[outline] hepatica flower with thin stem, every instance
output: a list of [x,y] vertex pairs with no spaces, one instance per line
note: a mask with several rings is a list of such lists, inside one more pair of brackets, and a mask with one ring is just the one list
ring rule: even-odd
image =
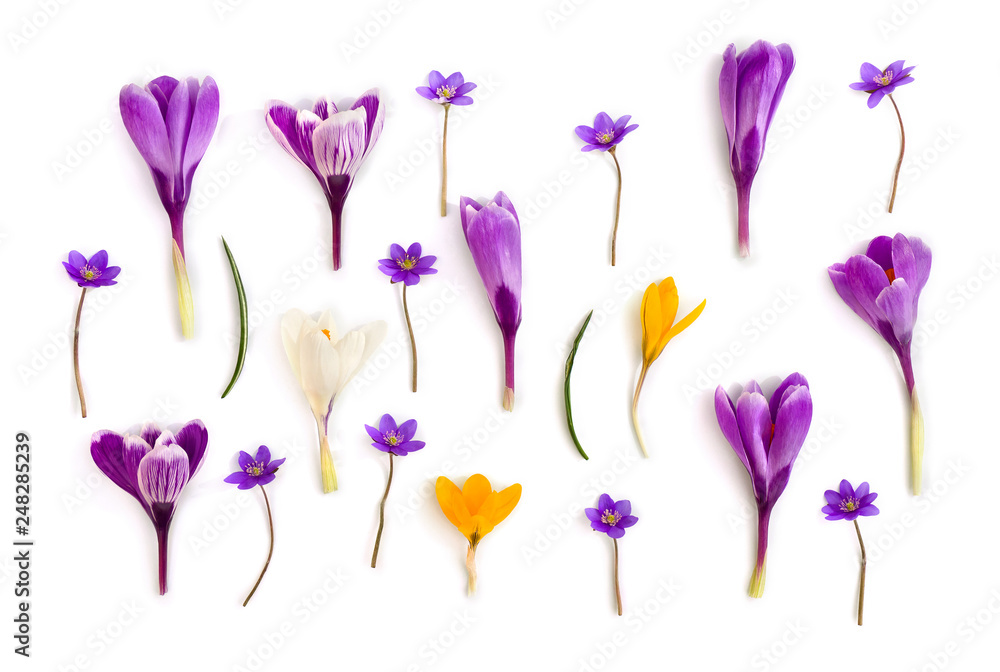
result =
[[749,256],[749,214],[751,187],[765,150],[767,132],[795,64],[791,47],[786,44],[773,45],[763,40],[759,40],[737,56],[734,44],[730,44],[724,53],[719,85],[721,111],[728,139],[730,165],[736,188],[738,208],[738,240],[741,257]]
[[94,432],[91,439],[91,455],[98,468],[114,483],[138,501],[153,524],[157,538],[160,595],[167,592],[167,559],[169,530],[178,500],[183,489],[201,466],[208,444],[208,433],[201,420],[192,420],[175,431],[162,431],[153,423],[144,424],[135,434],[127,432],[122,434],[108,430]]
[[893,178],[891,194],[888,206],[888,212],[892,214],[899,174],[905,151],[905,132],[899,109],[894,100],[892,94],[898,86],[904,85],[912,82],[914,78],[909,74],[916,66],[904,67],[904,60],[894,62],[881,71],[871,63],[863,63],[860,69],[860,82],[850,84],[851,89],[865,92],[869,94],[867,102],[869,109],[875,108],[884,97],[888,97],[894,108],[900,128],[900,135],[901,139],[900,150]]
[[871,492],[867,482],[861,483],[855,491],[850,482],[845,479],[840,482],[839,490],[827,490],[824,494],[827,504],[821,509],[827,520],[847,520],[853,522],[857,535],[861,552],[861,565],[859,589],[858,616],[858,626],[863,625],[863,615],[865,584],[866,558],[866,552],[860,529],[857,520],[858,516],[873,516],[879,514],[879,509],[871,503],[877,498],[877,493]]
[[503,393],[503,408],[512,412],[514,403],[515,339],[522,317],[521,308],[522,268],[521,263],[521,232],[517,215],[513,205],[504,192],[499,191],[493,200],[483,205],[472,199],[463,196],[460,201],[462,227],[470,251],[485,288],[503,337],[505,364],[505,383]]
[[173,263],[177,288],[182,332],[185,338],[193,338],[193,304],[187,271],[183,231],[184,212],[192,191],[193,176],[214,134],[219,116],[219,92],[215,80],[206,76],[201,84],[193,77],[180,81],[167,75],[152,80],[144,89],[132,83],[123,87],[120,94],[120,110],[125,127],[137,149],[149,167],[157,192],[170,220],[173,243]]
[[440,71],[432,70],[428,76],[428,86],[421,86],[416,88],[416,92],[423,97],[442,106],[444,110],[444,116],[442,140],[442,175],[441,198],[441,217],[446,216],[447,212],[446,200],[447,196],[447,141],[448,119],[449,110],[452,105],[466,106],[474,103],[473,98],[467,94],[477,87],[476,83],[466,82],[461,72],[456,72],[445,78]]
[[320,457],[323,489],[326,494],[337,489],[337,480],[328,438],[328,424],[334,401],[382,342],[386,331],[385,321],[375,321],[339,336],[336,325],[329,311],[324,311],[317,320],[298,309],[291,309],[282,316],[281,329],[283,345],[290,365],[309,403],[317,425],[320,444]]
[[632,115],[624,115],[615,121],[605,112],[601,112],[596,115],[593,127],[582,125],[576,127],[575,132],[587,144],[580,150],[586,152],[597,150],[609,153],[615,164],[618,180],[614,223],[611,242],[611,265],[615,267],[616,259],[616,243],[620,209],[622,186],[622,174],[616,154],[617,147],[626,135],[638,128],[637,124],[628,125]]
[[475,474],[468,478],[461,489],[444,475],[436,480],[436,496],[440,507],[447,518],[468,540],[466,566],[468,573],[468,594],[473,594],[477,588],[476,551],[482,539],[510,514],[519,501],[522,489],[520,484],[514,484],[498,492],[493,490],[489,480],[481,474]]
[[73,349],[74,371],[81,409],[82,418],[87,418],[87,408],[80,370],[79,361],[79,340],[82,309],[88,288],[95,288],[117,284],[116,278],[120,272],[120,267],[114,266],[108,266],[108,253],[104,250],[100,250],[88,259],[76,250],[69,252],[68,261],[61,262],[72,280],[82,289],[75,320]]
[[649,457],[638,420],[638,403],[641,390],[647,373],[652,363],[657,359],[668,342],[692,324],[704,310],[707,300],[703,300],[698,306],[678,322],[674,322],[677,313],[679,298],[675,283],[671,276],[657,284],[651,283],[645,291],[641,302],[640,315],[642,330],[642,363],[633,398],[632,409],[633,428],[644,457]]
[[812,416],[812,400],[807,380],[800,373],[793,373],[782,382],[768,399],[755,381],[751,379],[734,404],[722,386],[718,387],[715,394],[715,409],[720,429],[749,473],[758,512],[758,535],[756,563],[749,586],[750,597],[762,597],[765,583],[769,520],[774,506],[787,485],[791,469],[807,435]]
[[344,204],[358,171],[380,137],[385,120],[385,106],[377,87],[364,92],[348,110],[339,110],[333,102],[321,97],[311,110],[301,110],[280,101],[270,101],[266,115],[266,123],[273,136],[286,151],[309,169],[319,181],[330,208],[332,220],[332,254],[334,270],[341,268],[342,226]]
[[626,529],[636,524],[638,518],[631,514],[631,504],[629,500],[614,501],[608,494],[602,494],[599,499],[597,508],[586,508],[585,513],[590,521],[593,530],[607,534],[613,540],[614,550],[614,584],[619,617],[623,614],[619,577],[619,561],[618,540],[624,536]]
[[384,516],[385,506],[391,485],[393,474],[393,456],[403,457],[425,447],[425,442],[413,439],[417,429],[417,420],[408,420],[398,425],[391,415],[385,413],[380,419],[377,428],[365,424],[365,429],[373,441],[372,446],[376,449],[389,454],[389,469],[386,487],[379,508],[379,524],[370,567],[375,568],[384,524]]
[[422,256],[422,248],[419,242],[415,242],[406,249],[397,244],[391,244],[390,249],[390,257],[379,260],[379,270],[389,277],[392,284],[403,283],[402,300],[404,315],[411,344],[412,366],[412,391],[417,392],[417,354],[414,334],[409,314],[406,296],[407,287],[418,284],[422,276],[437,273],[437,269],[432,268],[437,258],[432,255]]
[[911,354],[912,335],[917,317],[919,296],[928,279],[932,260],[931,250],[917,237],[909,238],[898,232],[895,237],[880,236],[872,240],[863,255],[852,256],[846,263],[836,263],[828,268],[829,275],[837,292],[847,305],[885,340],[897,356],[911,401],[911,444],[912,488],[915,495],[920,495],[924,436],[924,425],[915,385]]
[[275,480],[275,475],[281,465],[285,462],[285,458],[272,460],[270,451],[267,446],[261,444],[253,457],[244,451],[240,451],[237,456],[239,471],[232,473],[223,480],[227,483],[235,484],[241,491],[259,486],[265,502],[268,519],[270,540],[268,554],[263,568],[256,582],[242,605],[246,606],[259,586],[268,568],[272,557],[274,546],[274,526],[268,497],[264,486]]

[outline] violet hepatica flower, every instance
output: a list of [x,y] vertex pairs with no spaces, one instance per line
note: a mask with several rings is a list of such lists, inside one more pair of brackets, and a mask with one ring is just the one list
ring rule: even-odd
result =
[[862,91],[869,94],[867,102],[869,108],[875,108],[884,97],[888,97],[893,106],[896,113],[900,128],[901,140],[900,150],[893,178],[891,194],[888,206],[888,212],[892,214],[898,179],[905,150],[905,132],[899,109],[892,96],[897,86],[908,84],[915,80],[909,74],[916,66],[904,67],[904,61],[899,59],[883,70],[879,70],[876,66],[866,62],[860,68],[860,82],[850,84],[850,89]]
[[201,84],[193,77],[182,81],[163,75],[141,88],[133,83],[123,87],[120,94],[120,111],[125,126],[133,142],[150,169],[158,194],[170,220],[173,243],[173,263],[176,280],[182,332],[185,338],[193,337],[193,305],[187,272],[183,232],[184,212],[192,191],[193,176],[214,134],[219,114],[219,93],[215,80],[206,76]]
[[437,269],[431,268],[437,258],[432,255],[422,256],[422,248],[419,242],[415,242],[406,249],[397,244],[391,244],[390,249],[390,257],[379,261],[379,270],[390,278],[391,283],[403,283],[402,300],[406,323],[411,345],[412,363],[412,391],[417,392],[417,354],[414,334],[408,310],[406,294],[407,287],[419,283],[421,276],[437,273]]
[[441,217],[446,216],[447,210],[446,200],[447,196],[447,142],[448,116],[451,105],[465,106],[474,103],[473,98],[467,94],[478,86],[474,83],[465,81],[461,72],[456,72],[445,78],[441,72],[435,70],[428,73],[428,86],[421,86],[416,88],[416,92],[423,97],[441,105],[444,109],[444,116],[442,140],[442,176],[441,199]]
[[614,161],[618,178],[615,215],[611,244],[611,265],[615,267],[616,259],[616,242],[621,200],[622,182],[622,176],[620,166],[616,154],[617,146],[627,134],[638,128],[637,124],[628,125],[632,115],[625,115],[615,121],[605,112],[601,112],[596,115],[593,127],[582,125],[576,127],[575,132],[587,144],[580,150],[586,152],[596,150],[607,152],[611,155]]
[[745,257],[749,255],[749,212],[751,187],[765,150],[767,132],[795,64],[791,48],[786,44],[775,45],[760,39],[737,56],[734,44],[730,44],[724,53],[719,83],[721,111],[728,139],[731,170],[736,187],[738,207],[738,237],[740,254]]
[[103,430],[93,433],[91,440],[91,455],[98,468],[113,482],[138,501],[153,524],[157,535],[160,595],[165,594],[167,589],[167,558],[169,529],[179,497],[185,486],[201,467],[208,443],[208,433],[201,420],[192,420],[175,431],[161,431],[155,424],[149,423],[142,426],[136,434]]
[[332,254],[334,270],[341,268],[342,222],[344,204],[358,171],[378,140],[384,126],[385,106],[377,87],[364,92],[348,110],[339,110],[333,102],[321,97],[311,110],[301,110],[280,101],[270,101],[266,115],[266,124],[277,142],[293,157],[310,169],[319,182],[326,197],[332,215]]
[[915,386],[911,355],[912,336],[917,316],[919,296],[928,279],[931,266],[931,250],[918,238],[909,238],[898,232],[895,237],[881,236],[871,240],[865,254],[852,256],[846,263],[835,263],[827,270],[837,292],[847,305],[886,341],[898,358],[911,402],[911,445],[912,487],[915,495],[920,494],[924,435],[923,419]]
[[879,509],[871,503],[877,498],[877,493],[870,492],[868,482],[862,482],[855,491],[849,480],[842,480],[839,486],[839,491],[827,490],[824,494],[827,504],[821,509],[827,520],[844,520],[853,521],[861,551],[861,565],[858,610],[858,626],[863,625],[863,614],[865,585],[866,553],[864,544],[857,520],[858,516],[873,516],[879,514]]
[[503,337],[505,360],[505,383],[503,395],[503,408],[512,412],[514,400],[514,353],[516,333],[521,322],[521,292],[522,278],[521,255],[521,233],[518,218],[513,205],[504,192],[499,191],[493,199],[484,206],[470,198],[462,197],[460,203],[462,225],[466,240],[477,269],[485,287]]
[[618,615],[621,616],[623,612],[619,578],[618,540],[624,536],[626,529],[636,524],[639,518],[631,514],[631,504],[629,500],[614,501],[608,494],[602,494],[599,499],[597,508],[586,508],[585,513],[590,521],[593,530],[607,534],[613,540],[614,548],[614,581],[617,603]]
[[389,454],[389,469],[387,483],[379,508],[379,525],[370,566],[375,569],[384,523],[384,511],[393,476],[393,456],[403,457],[425,447],[425,442],[413,439],[417,429],[417,421],[412,419],[398,425],[392,416],[385,413],[380,419],[377,427],[365,425],[366,431],[373,440],[372,446],[378,450]]
[[780,383],[769,399],[758,384],[751,379],[734,404],[722,386],[718,387],[715,394],[715,409],[720,429],[749,473],[758,512],[758,536],[756,565],[750,582],[749,593],[751,597],[760,598],[764,590],[769,521],[774,506],[787,485],[791,469],[806,437],[812,418],[812,402],[809,387],[805,377],[798,373],[793,373]]
[[100,250],[88,259],[79,252],[74,250],[69,253],[68,260],[62,263],[70,277],[82,290],[75,319],[73,352],[74,362],[74,371],[80,402],[82,417],[87,418],[87,410],[79,363],[79,340],[81,316],[87,289],[113,285],[118,283],[115,279],[120,273],[120,267],[114,266],[108,266],[108,253],[104,250]]
[[276,473],[281,465],[285,462],[285,458],[272,460],[270,452],[267,446],[261,445],[253,457],[244,451],[239,452],[237,459],[240,470],[231,474],[224,479],[225,483],[236,484],[240,490],[244,490],[259,486],[265,502],[268,519],[270,538],[269,551],[263,568],[256,582],[243,603],[245,608],[259,586],[267,570],[272,557],[274,545],[274,528],[270,505],[264,485],[271,483],[276,477]]

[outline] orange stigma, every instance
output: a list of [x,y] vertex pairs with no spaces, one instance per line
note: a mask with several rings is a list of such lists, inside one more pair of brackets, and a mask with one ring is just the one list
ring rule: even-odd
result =
[[326,336],[328,340],[332,340],[331,339],[330,331],[326,329],[322,329],[321,332]]
[[895,277],[894,269],[890,268],[885,271],[885,272],[890,283],[890,284],[894,281],[896,276]]

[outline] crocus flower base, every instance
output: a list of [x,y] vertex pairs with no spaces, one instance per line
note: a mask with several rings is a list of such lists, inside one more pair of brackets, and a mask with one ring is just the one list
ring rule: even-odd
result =
[[320,431],[320,457],[323,489],[324,493],[328,493],[336,491],[338,487],[337,477],[326,431],[321,426]]
[[193,322],[194,316],[192,295],[184,257],[175,239],[173,245],[173,265],[177,287],[179,311],[182,332],[185,339],[193,339]]
[[763,597],[766,575],[766,555],[765,553],[764,561],[754,569],[749,586],[748,593],[750,597],[759,598]]
[[924,448],[924,423],[916,389],[914,389],[911,398],[912,407],[911,414],[911,462],[913,495],[920,495],[922,478],[922,464]]

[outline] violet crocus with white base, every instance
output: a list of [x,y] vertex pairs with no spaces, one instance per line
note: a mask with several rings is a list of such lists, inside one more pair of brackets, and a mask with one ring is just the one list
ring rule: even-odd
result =
[[265,121],[274,138],[286,151],[309,169],[319,181],[327,200],[332,215],[332,254],[334,270],[341,268],[342,222],[344,204],[358,171],[379,138],[383,128],[385,116],[385,106],[376,87],[363,93],[348,110],[338,110],[336,104],[321,97],[311,110],[301,110],[280,101],[272,101],[268,106]]
[[522,268],[521,261],[521,232],[517,215],[513,205],[504,192],[500,191],[485,206],[472,199],[463,196],[460,201],[461,220],[464,234],[477,269],[483,282],[503,337],[505,369],[505,382],[503,394],[503,408],[512,412],[514,402],[515,338],[522,318],[521,305]]

